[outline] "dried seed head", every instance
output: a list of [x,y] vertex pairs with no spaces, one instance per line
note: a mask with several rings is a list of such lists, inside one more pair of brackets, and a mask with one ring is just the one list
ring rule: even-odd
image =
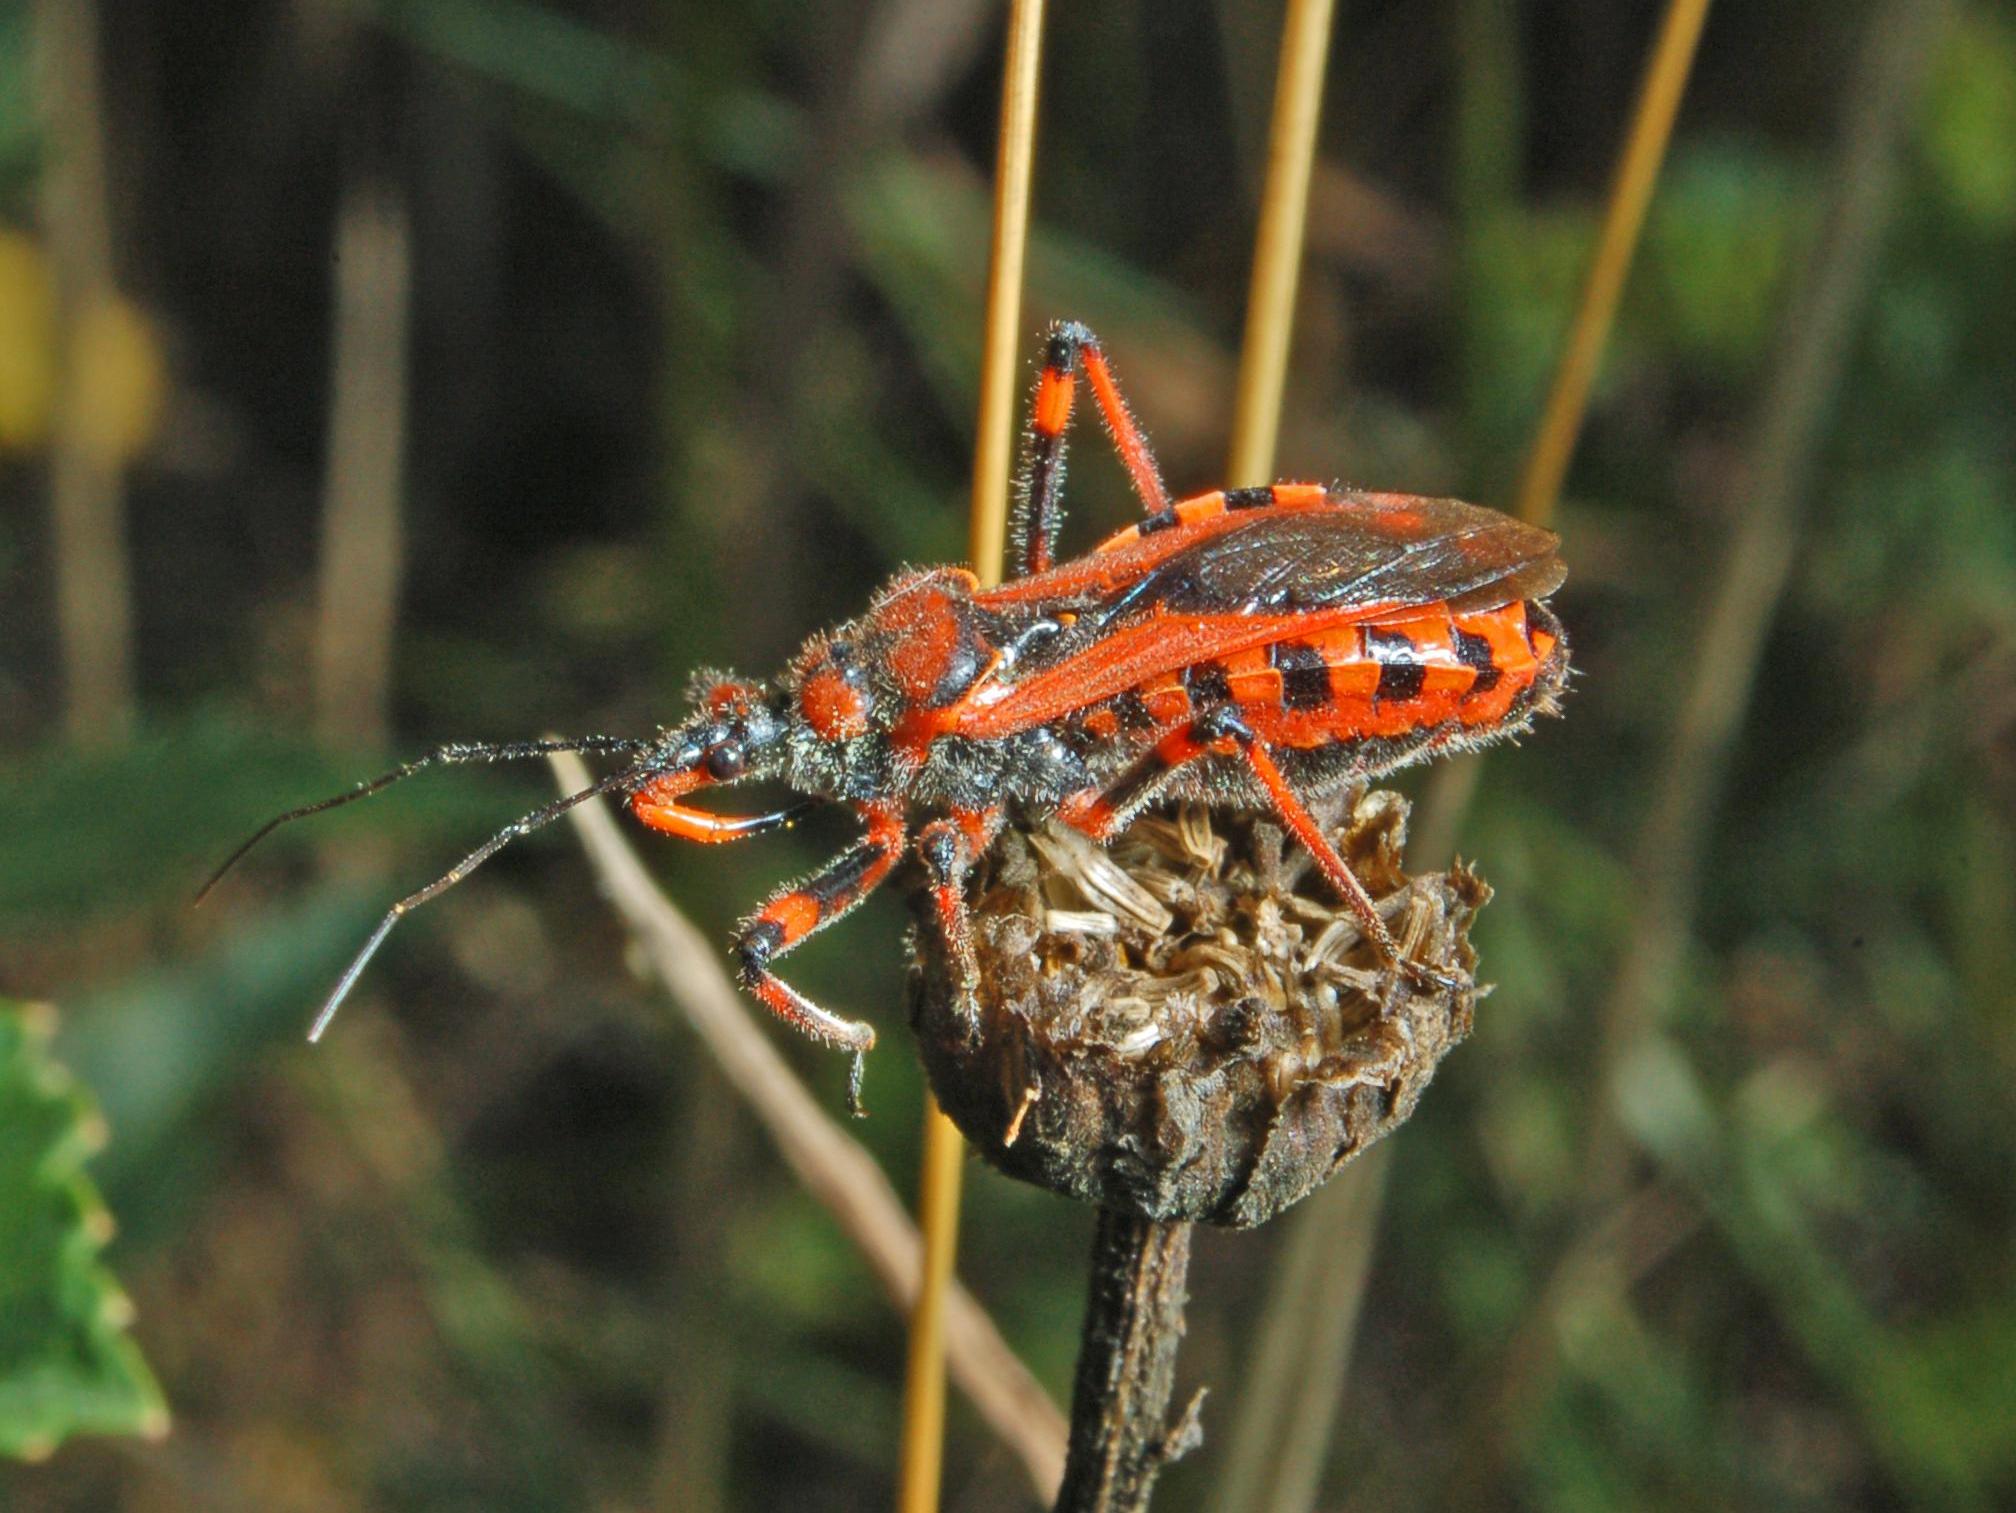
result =
[[982,975],[977,1006],[964,1007],[936,930],[924,919],[911,1007],[930,1081],[942,1106],[989,1161],[1011,1175],[1126,1214],[1249,1226],[1299,1200],[1408,1115],[1443,1055],[1470,1032],[1476,999],[1468,927],[1490,891],[1467,867],[1409,880],[1400,868],[1407,804],[1391,791],[1362,791],[1315,806],[1319,819],[1374,898],[1406,956],[1458,980],[1459,988],[1432,991],[1387,967],[1322,875],[1265,817],[1190,807],[1142,816],[1104,850],[1055,824],[1007,830],[972,892],[974,942]]

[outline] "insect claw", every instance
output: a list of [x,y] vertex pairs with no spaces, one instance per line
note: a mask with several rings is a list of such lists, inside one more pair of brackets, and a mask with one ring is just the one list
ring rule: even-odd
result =
[[1403,958],[1395,963],[1400,973],[1417,986],[1436,992],[1452,993],[1461,991],[1468,985],[1464,979],[1456,975],[1444,972],[1411,958]]
[[850,1115],[858,1119],[866,1119],[867,1111],[861,1095],[865,1072],[865,1053],[858,1049],[853,1052],[850,1067],[848,1089],[848,1104]]

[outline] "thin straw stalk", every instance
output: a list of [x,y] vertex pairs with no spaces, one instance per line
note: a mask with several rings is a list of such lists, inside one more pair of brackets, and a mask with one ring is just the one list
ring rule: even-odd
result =
[[[1010,10],[997,155],[976,450],[972,484],[969,556],[974,570],[985,583],[999,582],[1002,570],[1016,392],[1015,380],[1038,95],[1043,0],[1014,0]],[[964,1141],[927,1091],[920,1179],[919,1214],[924,1246],[924,1269],[910,1323],[897,1504],[902,1513],[931,1513],[938,1506],[942,1471],[944,1408],[944,1308],[956,1250]]]

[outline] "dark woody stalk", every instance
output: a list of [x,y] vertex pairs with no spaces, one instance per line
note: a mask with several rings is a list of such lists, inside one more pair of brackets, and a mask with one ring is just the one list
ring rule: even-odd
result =
[[1059,1513],[1113,1513],[1146,1508],[1159,1470],[1202,1440],[1198,1417],[1204,1395],[1201,1388],[1176,1422],[1167,1420],[1183,1323],[1192,1225],[1186,1221],[1152,1221],[1101,1209],[1095,1234],[1086,1314],[1074,1389],[1067,1464],[1056,1507]]

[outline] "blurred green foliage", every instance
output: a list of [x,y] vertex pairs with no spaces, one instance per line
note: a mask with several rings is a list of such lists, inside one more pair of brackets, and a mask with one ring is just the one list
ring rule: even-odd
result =
[[[672,717],[695,665],[770,668],[898,567],[961,552],[999,40],[994,10],[922,5],[705,7],[652,0],[388,0],[339,7],[100,5],[120,281],[171,335],[172,419],[128,481],[143,735],[111,750],[63,743],[39,457],[0,459],[0,988],[65,1003],[60,1055],[98,1095],[115,1137],[101,1164],[142,1339],[176,1409],[177,1434],[143,1459],[85,1443],[0,1485],[20,1507],[854,1507],[887,1502],[901,1330],[848,1249],[647,988],[563,835],[516,846],[395,934],[322,1049],[296,1037],[376,912],[544,796],[543,771],[446,773],[275,836],[197,912],[193,888],[253,825],[442,739],[649,728]],[[1580,677],[1566,717],[1491,759],[1461,844],[1498,891],[1478,934],[1493,997],[1399,1144],[1368,1309],[1323,1490],[1324,1507],[1997,1508],[2016,1500],[2016,825],[2016,238],[2016,17],[2004,0],[1959,0],[1905,150],[1901,199],[1801,507],[1801,537],[1720,794],[1696,817],[1705,874],[1675,993],[1626,1069],[1631,1188],[1616,1211],[1585,1212],[1584,1138],[1599,1097],[1593,1028],[1631,929],[1629,856],[1696,652],[1723,542],[1749,497],[1744,450],[1824,220],[1848,70],[1870,6],[1777,0],[1715,9],[1561,515]],[[1658,6],[1453,1],[1341,10],[1282,454],[1283,474],[1502,498],[1528,445]],[[1177,489],[1217,481],[1272,65],[1273,12],[1146,5],[1053,8],[1028,325],[1069,313],[1099,328]],[[412,392],[391,752],[324,749],[309,739],[334,202],[357,175],[398,185],[414,225]],[[1060,1397],[1075,1346],[1088,1216],[976,1172],[960,1268]],[[885,900],[791,959],[795,984],[884,1028],[860,1133],[907,1189],[920,1088],[900,1033],[901,914]],[[1205,1451],[1163,1479],[1162,1505],[1207,1503],[1277,1240],[1200,1236],[1185,1376],[1212,1384]],[[667,889],[717,937],[755,900],[844,843],[846,824],[821,821],[747,848],[650,847]],[[41,161],[20,12],[0,12],[0,210],[30,224]],[[948,1506],[1026,1507],[1019,1472],[955,1400]],[[1123,519],[1125,483],[1088,428],[1072,474],[1073,541]],[[845,1068],[787,1044],[834,1109]]]
[[52,1013],[0,1000],[0,1455],[41,1459],[78,1433],[166,1433],[167,1419],[159,1389],[127,1330],[132,1305],[96,1257],[113,1225],[82,1165],[103,1142],[104,1123],[66,1071],[48,1055]]

